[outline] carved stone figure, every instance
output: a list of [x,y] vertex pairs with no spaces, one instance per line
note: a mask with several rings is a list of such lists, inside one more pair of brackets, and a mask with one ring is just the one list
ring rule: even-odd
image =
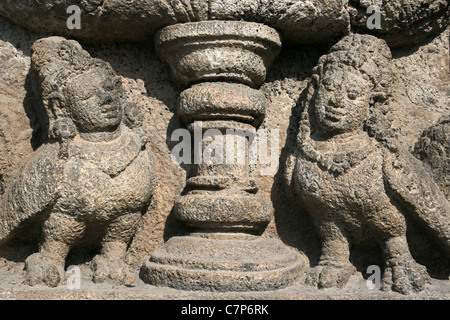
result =
[[109,64],[91,57],[77,42],[57,37],[51,37],[35,41],[32,50],[32,69],[37,80],[48,115],[50,137],[48,143],[44,144],[26,160],[12,183],[8,185],[2,200],[0,215],[0,244],[7,242],[32,223],[37,223],[42,230],[38,253],[33,254],[26,259],[26,282],[31,285],[43,283],[49,286],[56,286],[64,280],[64,263],[70,250],[93,232],[101,242],[101,251],[92,261],[91,266],[94,272],[93,281],[99,282],[111,279],[127,285],[133,280],[124,260],[128,244],[132,238],[141,219],[141,215],[147,208],[155,185],[152,158],[146,147],[147,140],[141,128],[143,119],[137,106],[123,100],[121,81]]
[[435,180],[448,199],[450,199],[450,114],[441,118],[438,123],[425,130],[420,138],[415,145],[413,154],[419,159],[428,164],[432,172],[432,174]]
[[415,261],[410,252],[406,236],[406,217],[418,219],[440,244],[444,253],[443,259],[450,256],[450,204],[420,162],[407,151],[399,147],[382,116],[385,112],[391,78],[390,67],[391,53],[385,42],[373,36],[354,34],[345,37],[331,48],[330,52],[319,60],[308,89],[308,97],[301,121],[297,148],[287,167],[286,177],[297,198],[310,216],[317,230],[322,246],[319,264],[311,270],[305,281],[320,288],[343,287],[355,269],[349,259],[351,244],[375,243],[379,246],[384,260],[383,289],[390,289],[406,294],[423,289],[429,278],[425,267]]

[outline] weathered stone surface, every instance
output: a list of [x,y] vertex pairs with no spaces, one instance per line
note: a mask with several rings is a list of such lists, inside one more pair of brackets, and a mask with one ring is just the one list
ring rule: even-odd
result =
[[[67,264],[78,264],[81,268],[82,281],[80,290],[70,290],[64,286],[52,289],[25,286],[24,258],[37,251],[37,247],[22,246],[21,240],[0,248],[0,285],[2,298],[45,299],[191,299],[237,299],[241,298],[284,299],[448,299],[448,275],[449,265],[433,240],[421,229],[408,224],[407,234],[410,251],[415,260],[426,267],[432,277],[430,285],[426,285],[423,291],[404,296],[395,292],[368,290],[363,276],[367,278],[367,265],[379,265],[383,270],[383,261],[378,248],[360,248],[356,242],[351,248],[351,260],[358,269],[342,289],[321,290],[301,284],[302,278],[291,287],[274,292],[244,293],[207,293],[177,290],[151,286],[138,279],[134,288],[92,282],[93,272],[90,266],[83,250],[76,250],[68,256]],[[186,166],[173,164],[170,151],[177,142],[170,139],[172,132],[182,126],[177,117],[177,99],[182,89],[172,80],[169,68],[161,62],[150,46],[133,44],[82,45],[92,55],[110,63],[122,80],[128,100],[136,103],[144,113],[143,128],[152,141],[146,146],[152,150],[159,183],[155,190],[152,202],[127,252],[126,260],[135,266],[132,275],[136,276],[145,256],[151,254],[173,235],[185,234],[187,228],[176,220],[172,211],[174,202],[189,181],[185,179],[188,172]],[[288,149],[295,147],[298,124],[308,81],[320,55],[325,53],[322,48],[314,46],[289,48],[285,45],[261,89],[267,100],[266,116],[260,129],[279,129],[280,145],[280,169],[276,176],[261,176],[259,170],[263,165],[253,165],[250,175],[258,187],[260,195],[273,203],[275,218],[266,230],[265,235],[280,238],[314,267],[319,261],[320,247],[310,219],[301,206],[295,206],[287,201],[287,191],[282,180],[285,159]],[[444,32],[435,38],[410,48],[392,50],[393,79],[389,107],[384,112],[401,145],[412,149],[425,130],[436,124],[441,117],[449,113],[448,98],[448,32]],[[38,118],[42,113],[40,98],[36,98],[29,75],[31,43],[44,36],[26,31],[0,17],[1,61],[0,85],[2,94],[0,124],[5,140],[7,160],[0,157],[4,170],[4,187],[8,186],[16,170],[32,150],[41,144],[47,133],[38,128],[47,128],[46,117]],[[216,178],[207,185],[229,186],[229,182]],[[193,181],[193,185],[205,185],[204,181]]]
[[209,20],[240,20],[262,22],[280,31],[286,44],[331,44],[340,37],[348,33],[350,26],[363,33],[371,33],[366,24],[368,16],[367,9],[370,5],[379,5],[382,15],[382,28],[375,33],[385,39],[389,45],[396,47],[418,43],[428,35],[438,33],[446,27],[449,18],[448,1],[444,0],[434,1],[428,0],[412,1],[383,1],[335,0],[329,1],[307,0],[265,0],[261,1],[249,0],[216,0],[160,1],[138,0],[132,2],[124,0],[94,0],[86,1],[77,0],[71,1],[69,5],[77,5],[82,10],[81,30],[69,30],[65,24],[70,14],[66,12],[68,5],[65,1],[33,0],[3,0],[0,4],[0,13],[16,23],[33,31],[53,34],[68,35],[84,41],[97,42],[124,41],[148,41],[158,29],[171,24]]
[[[447,280],[432,279],[431,284],[426,287],[424,291],[407,296],[394,292],[384,292],[377,290],[367,290],[366,281],[359,273],[352,276],[348,285],[344,289],[332,288],[325,290],[318,290],[311,287],[297,283],[293,286],[275,291],[233,292],[211,292],[180,290],[167,287],[159,287],[151,286],[139,280],[134,287],[119,286],[109,283],[100,284],[92,282],[92,270],[86,265],[81,265],[81,287],[78,291],[63,286],[56,289],[50,289],[40,286],[32,287],[22,284],[23,263],[13,263],[9,262],[1,268],[0,299],[43,300],[181,300],[201,300],[206,301],[219,300],[226,304],[231,300],[262,300],[258,303],[264,304],[264,300],[282,299],[287,300],[297,300],[303,302],[307,300],[410,300],[410,304],[418,300],[448,300],[450,286]],[[174,314],[179,314],[179,310],[175,310]],[[265,303],[271,304],[270,300]]]
[[18,159],[24,159],[32,150],[30,143],[33,131],[30,126],[30,122],[34,125],[40,121],[36,118],[31,120],[27,118],[27,113],[31,115],[29,103],[31,99],[23,100],[27,95],[26,87],[29,83],[27,76],[30,65],[30,63],[25,54],[6,41],[0,41],[1,45],[0,58],[0,68],[3,70],[0,85],[0,112],[1,116],[0,125],[0,194],[4,193],[5,184],[11,177],[20,165]]
[[[386,40],[390,47],[400,47],[419,43],[424,40],[427,36],[438,33],[443,30],[448,26],[450,14],[449,2],[446,0],[423,0],[413,1],[397,0],[393,1],[383,0],[376,1],[360,0],[349,0],[349,12],[351,17],[352,25],[355,31],[366,33],[372,33]],[[381,29],[374,29],[368,32],[367,25],[367,8],[372,5],[377,5],[380,9],[380,15],[381,19],[380,24]]]
[[224,239],[205,238],[201,236],[175,237],[169,240],[164,246],[153,253],[149,260],[144,262],[141,272],[141,277],[146,283],[186,290],[227,292],[260,291],[277,290],[293,284],[298,277],[299,271],[304,268],[304,260],[276,239],[257,238],[253,239],[246,239],[238,235],[234,239],[228,235],[224,235]]
[[198,193],[189,194],[179,198],[175,207],[176,217],[181,221],[185,222],[190,226],[207,229],[211,229],[248,230],[257,232],[264,229],[273,217],[273,213],[270,209],[270,203],[266,200],[250,194],[226,191],[216,191],[213,196],[206,193]]
[[131,2],[124,0],[88,1],[74,0],[70,4],[79,6],[82,12],[81,30],[69,30],[66,25],[66,21],[70,15],[66,11],[68,4],[64,1],[16,1],[4,0],[0,5],[0,13],[16,23],[34,31],[69,35],[87,41],[95,42],[116,41],[148,41],[158,29],[171,24],[209,20],[241,20],[263,22],[280,30],[288,43],[326,43],[347,32],[349,25],[349,16],[345,7],[347,1],[337,0],[324,2],[315,0],[301,0],[253,1],[221,0],[159,1],[139,0]]
[[182,84],[187,86],[194,83],[206,81],[210,82],[222,79],[245,84],[254,87],[260,87],[266,76],[266,69],[278,54],[281,47],[281,39],[277,31],[262,24],[256,23],[246,23],[239,21],[206,21],[202,22],[179,24],[162,29],[156,36],[156,49],[161,58],[168,62],[175,76]]
[[267,103],[264,95],[261,91],[253,89],[241,84],[233,84],[225,82],[216,82],[205,85],[199,84],[195,85],[181,93],[180,98],[178,112],[178,116],[183,123],[190,124],[195,120],[199,121],[204,120],[211,120],[215,119],[222,120],[230,119],[248,123],[256,127],[260,125],[264,118],[267,106]]
[[415,262],[409,250],[406,235],[406,219],[410,217],[420,220],[441,245],[447,259],[450,252],[450,233],[449,223],[450,205],[429,174],[413,156],[398,145],[386,122],[382,119],[391,84],[391,53],[385,42],[372,36],[355,34],[344,38],[331,48],[330,52],[321,58],[310,83],[307,99],[300,123],[297,149],[294,153],[295,160],[287,167],[287,182],[293,189],[301,204],[309,213],[323,245],[319,263],[310,272],[307,282],[322,288],[344,286],[355,269],[349,261],[351,243],[371,243],[379,246],[384,260],[383,290],[391,289],[406,294],[423,289],[429,278],[424,267]]
[[[6,189],[1,205],[0,243],[4,244],[22,232],[24,227],[33,221],[35,232],[42,228],[39,252],[26,259],[27,276],[25,281],[31,285],[42,283],[53,287],[64,281],[64,267],[66,257],[71,249],[88,237],[102,242],[101,254],[95,259],[95,280],[110,278],[121,281],[126,271],[118,278],[115,270],[102,270],[110,264],[127,266],[124,261],[127,247],[132,238],[149,203],[155,183],[152,159],[145,147],[147,139],[142,131],[142,116],[134,105],[126,104],[122,99],[121,79],[116,76],[109,64],[92,58],[77,42],[56,37],[37,40],[32,48],[32,69],[36,77],[49,121],[49,140],[27,159]],[[99,263],[102,258],[105,262]]]
[[438,123],[425,130],[415,146],[413,153],[416,157],[430,166],[434,178],[436,182],[440,187],[448,199],[450,198],[450,120],[450,115],[448,115],[440,119]]
[[[188,180],[188,190],[175,201],[174,210],[176,218],[208,236],[198,238],[197,233],[171,239],[151,255],[149,260],[144,262],[140,273],[141,279],[150,284],[188,290],[223,291],[260,291],[277,289],[293,284],[304,266],[303,258],[291,252],[277,239],[259,239],[247,234],[261,234],[274,215],[270,202],[258,195],[258,189],[249,178],[249,161],[225,163],[220,157],[208,156],[199,162],[194,162],[194,176]],[[168,62],[175,77],[184,85],[202,82],[183,91],[179,100],[179,116],[195,134],[199,125],[202,154],[214,144],[236,136],[227,129],[242,125],[254,129],[250,123],[257,127],[265,117],[265,96],[250,87],[259,87],[265,79],[267,68],[279,52],[281,44],[279,35],[275,30],[262,24],[239,21],[206,21],[193,23],[179,24],[162,29],[156,36],[156,50],[164,61]],[[220,149],[215,148],[211,153],[224,153],[237,147],[237,141],[230,147],[222,143]],[[281,255],[291,256],[280,265],[271,263]],[[207,122],[204,128],[195,121],[203,121]],[[213,135],[206,135],[208,129],[215,130]],[[249,256],[256,257],[249,265]],[[247,148],[248,142],[239,148]]]
[[340,37],[348,33],[351,27],[360,32],[371,33],[366,24],[368,16],[367,8],[374,4],[380,7],[382,14],[382,29],[375,33],[386,39],[388,44],[396,47],[418,43],[428,35],[440,32],[448,23],[448,0],[433,1],[429,0],[413,1],[382,1],[334,0],[330,1],[306,0],[265,0],[261,1],[249,0],[215,0],[161,1],[139,0],[134,1],[118,0],[92,0],[88,1],[74,0],[69,3],[80,7],[82,15],[80,30],[69,30],[65,24],[70,14],[66,12],[68,5],[65,1],[33,0],[3,0],[0,4],[0,13],[16,23],[33,31],[53,34],[68,35],[84,41],[97,42],[124,41],[148,41],[158,29],[171,24],[209,20],[244,20],[264,23],[280,31],[286,44],[331,44]]

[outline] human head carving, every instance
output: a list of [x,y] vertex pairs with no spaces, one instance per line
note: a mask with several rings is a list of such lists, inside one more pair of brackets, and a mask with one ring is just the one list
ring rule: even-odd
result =
[[308,90],[308,103],[317,125],[323,131],[332,135],[353,131],[361,127],[365,121],[371,118],[371,114],[388,99],[391,80],[392,76],[390,68],[391,52],[385,41],[369,35],[353,34],[345,37],[330,49],[329,53],[320,58],[317,66],[314,70]]
[[87,51],[83,50],[78,42],[58,37],[51,37],[36,41],[32,48],[32,69],[40,87],[42,97],[49,119],[49,127],[50,137],[64,139],[73,138],[77,131],[86,132],[107,131],[119,125],[122,117],[122,107],[121,103],[122,93],[121,81],[109,64],[99,59],[92,58]]

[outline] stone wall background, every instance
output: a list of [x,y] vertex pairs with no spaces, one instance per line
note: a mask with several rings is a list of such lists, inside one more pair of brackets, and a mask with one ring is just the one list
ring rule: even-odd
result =
[[[173,79],[169,67],[158,58],[151,44],[121,44],[95,45],[81,43],[92,55],[109,62],[123,81],[129,100],[136,102],[145,114],[144,128],[151,139],[151,144],[157,168],[158,187],[148,211],[143,217],[142,224],[130,246],[128,261],[139,268],[143,259],[173,235],[188,232],[184,225],[176,220],[171,212],[174,200],[182,191],[185,185],[186,168],[172,163],[170,151],[176,143],[169,140],[173,130],[182,127],[176,116],[176,101],[182,89]],[[269,70],[266,82],[261,88],[270,103],[266,118],[261,128],[278,129],[280,133],[280,168],[276,176],[261,176],[257,167],[252,171],[264,197],[272,200],[275,211],[275,219],[267,228],[264,236],[279,237],[286,244],[306,257],[313,266],[317,262],[319,251],[318,243],[308,217],[289,203],[282,179],[283,162],[290,148],[294,146],[302,99],[310,74],[318,59],[329,48],[317,46],[284,47],[278,59]],[[6,188],[14,173],[27,156],[45,140],[46,130],[46,121],[30,70],[30,49],[33,42],[44,36],[23,29],[0,16],[0,193]],[[394,82],[390,116],[402,142],[411,149],[424,130],[437,122],[439,118],[450,113],[449,98],[449,29],[438,35],[425,39],[421,44],[401,49],[393,49]],[[411,226],[412,251],[418,261],[427,264],[438,277],[446,268],[442,264],[439,255],[415,227]],[[352,259],[361,267],[377,263],[377,250],[361,251],[355,247]],[[21,260],[21,250],[9,249],[4,255],[17,260]]]

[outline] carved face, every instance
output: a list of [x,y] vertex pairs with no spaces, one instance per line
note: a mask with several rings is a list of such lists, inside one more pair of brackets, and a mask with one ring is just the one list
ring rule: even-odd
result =
[[314,112],[317,123],[321,130],[331,135],[355,131],[361,127],[366,117],[370,101],[372,83],[360,73],[354,69],[334,68],[324,70],[320,79],[314,103]]
[[67,86],[67,90],[66,108],[77,127],[80,132],[97,132],[110,131],[117,127],[120,123],[122,118],[122,107],[120,101],[121,83],[120,78],[115,76],[110,72],[101,68],[96,68],[71,79]]

